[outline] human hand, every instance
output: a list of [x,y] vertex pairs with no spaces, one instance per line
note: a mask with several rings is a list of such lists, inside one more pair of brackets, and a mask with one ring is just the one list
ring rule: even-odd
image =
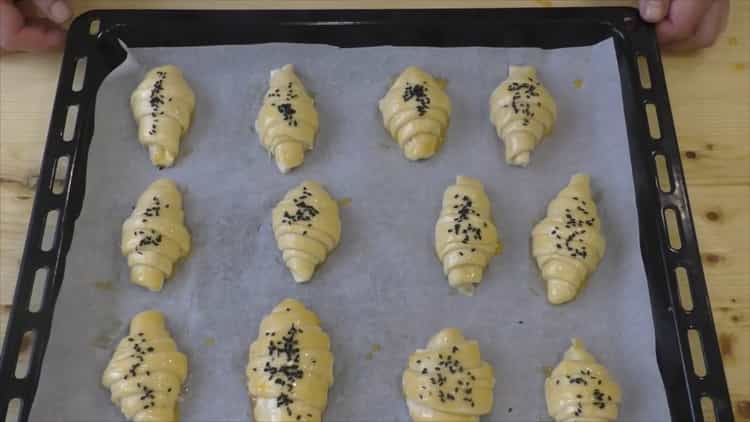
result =
[[674,51],[687,51],[711,46],[726,27],[730,7],[729,0],[640,0],[640,12],[643,19],[656,25],[656,30],[659,41],[664,49]]
[[13,0],[0,0],[0,53],[15,51],[37,51],[50,49],[58,47],[64,43],[65,31],[60,25],[66,21],[72,16],[72,12],[66,0],[26,0],[17,2]]

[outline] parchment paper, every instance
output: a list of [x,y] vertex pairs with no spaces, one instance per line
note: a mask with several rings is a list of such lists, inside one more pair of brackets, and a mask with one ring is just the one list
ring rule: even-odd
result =
[[[336,377],[324,419],[331,421],[408,421],[408,412],[401,395],[400,378],[409,355],[440,329],[451,325],[480,340],[483,357],[496,368],[495,409],[485,420],[530,421],[548,420],[543,393],[544,370],[556,366],[572,335],[580,337],[622,384],[623,396],[622,421],[668,421],[664,389],[656,365],[649,298],[639,249],[637,222],[618,71],[611,39],[594,46],[545,51],[536,49],[386,47],[343,49],[323,45],[277,44],[191,48],[131,49],[129,61],[106,79],[98,94],[94,137],[89,156],[85,205],[76,227],[32,421],[116,421],[124,419],[100,384],[101,374],[134,313],[153,307],[165,313],[172,333],[190,361],[190,374],[180,412],[185,421],[246,421],[250,412],[245,383],[246,352],[262,317],[286,296],[301,299],[319,315],[332,340]],[[599,268],[575,302],[562,306],[550,306],[530,252],[530,228],[544,216],[546,205],[578,171],[590,172],[609,248]],[[506,251],[492,260],[476,297],[462,297],[449,287],[434,251],[433,232],[443,192],[459,173],[480,178],[485,185]],[[129,284],[126,260],[119,251],[121,225],[141,192],[158,177],[172,177],[183,189],[187,224],[193,236],[193,250],[159,294]],[[307,178],[321,181],[336,198],[351,198],[351,204],[342,209],[342,242],[308,284],[296,286],[281,259],[271,232],[271,210],[285,192]],[[377,106],[394,76],[413,63],[450,82],[447,87],[454,109],[446,143],[434,158],[420,163],[408,162],[383,128]],[[307,87],[314,93],[321,119],[318,143],[301,168],[281,176],[251,128],[266,89],[269,70],[293,62]],[[139,144],[128,98],[149,67],[169,63],[181,66],[198,99],[195,118],[174,168],[158,171],[150,164],[146,150]],[[535,151],[529,169],[512,168],[504,163],[504,149],[488,119],[488,97],[507,74],[507,64],[532,64],[557,101],[560,115],[555,130]]]

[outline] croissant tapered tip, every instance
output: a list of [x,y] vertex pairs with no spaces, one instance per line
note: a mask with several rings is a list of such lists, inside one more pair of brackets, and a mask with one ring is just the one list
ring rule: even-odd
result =
[[468,284],[462,285],[457,287],[457,291],[463,295],[466,296],[470,296],[468,297],[474,296],[476,288],[476,287],[478,283],[470,283],[472,284]]
[[404,147],[404,153],[407,159],[414,161],[431,158],[436,153],[438,145],[440,142],[436,136],[429,134],[420,134],[411,139]]
[[552,304],[562,304],[571,301],[576,295],[577,291],[569,282],[555,279],[551,279],[547,281],[547,295],[548,301]]
[[586,187],[587,189],[590,185],[590,177],[591,176],[586,173],[577,173],[572,176],[569,183],[571,185],[581,185]]
[[165,274],[155,268],[143,265],[136,265],[131,268],[131,281],[136,284],[155,292],[161,291],[163,287],[165,279]]
[[146,310],[148,311],[143,311],[134,316],[131,321],[131,326],[137,328],[146,325],[164,325],[165,319],[162,313],[158,311],[154,310]]
[[515,156],[510,159],[509,164],[521,167],[527,167],[530,161],[530,153],[528,152],[521,152]]
[[477,179],[472,177],[461,175],[457,175],[456,178],[456,185],[461,185],[470,186],[483,189],[483,187],[481,183],[482,182]]
[[519,77],[523,76],[536,77],[537,73],[536,69],[532,66],[514,65],[509,65],[509,77]]
[[505,136],[504,141],[506,148],[506,161],[508,164],[525,167],[530,163],[530,153],[534,148],[536,146],[537,140],[532,133],[525,131],[516,131]]
[[287,64],[275,69],[270,70],[270,78],[272,79],[278,74],[282,72],[289,72],[294,73],[295,69],[293,64]]
[[427,349],[433,349],[437,348],[444,347],[449,344],[454,344],[461,341],[466,340],[461,330],[452,327],[448,327],[441,330],[430,338],[427,345]]
[[[482,274],[484,273],[484,269],[478,265],[464,265],[464,266],[453,268],[448,273],[448,280],[452,286],[459,288],[462,286],[477,284],[482,280]],[[471,290],[473,291],[473,285]]]
[[173,165],[175,158],[167,149],[162,147],[158,145],[149,145],[149,158],[153,165],[162,168],[166,167],[170,167]]
[[285,310],[302,309],[306,309],[304,304],[298,300],[290,298],[286,298],[280,302],[273,310]]
[[286,142],[277,146],[274,152],[274,156],[277,166],[282,173],[286,173],[302,164],[304,160],[304,147],[301,143],[295,142]]
[[297,258],[291,258],[286,263],[296,283],[302,283],[310,281],[315,270],[315,266],[308,261]]
[[571,338],[571,346],[568,348],[563,357],[563,360],[571,361],[590,362],[596,362],[596,360],[587,350],[585,346],[582,341],[578,338]]
[[171,194],[175,192],[179,193],[176,183],[172,180],[167,178],[161,178],[152,183],[147,189],[151,190],[170,191]]

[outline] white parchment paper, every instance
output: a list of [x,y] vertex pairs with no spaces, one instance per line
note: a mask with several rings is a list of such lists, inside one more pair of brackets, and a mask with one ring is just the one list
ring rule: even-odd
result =
[[[580,337],[622,384],[623,396],[622,421],[663,421],[669,419],[664,390],[656,364],[649,298],[639,247],[636,213],[618,71],[611,39],[594,46],[545,51],[536,49],[383,47],[344,49],[321,45],[275,44],[189,48],[148,48],[131,50],[130,64],[121,66],[101,86],[97,99],[94,137],[89,156],[85,205],[76,227],[32,419],[36,421],[113,421],[124,420],[100,384],[101,374],[133,314],[152,307],[165,313],[173,335],[190,360],[190,374],[181,408],[183,421],[241,421],[250,418],[245,382],[247,350],[262,317],[284,297],[299,298],[318,313],[332,340],[336,377],[324,419],[331,421],[408,421],[399,379],[410,354],[441,328],[453,325],[481,342],[483,357],[496,368],[495,411],[484,420],[525,421],[548,420],[543,393],[544,370],[556,366],[572,335]],[[603,262],[575,303],[551,307],[530,253],[529,237],[532,226],[543,217],[548,202],[576,171],[590,172],[608,246]],[[449,287],[434,252],[433,232],[443,192],[459,173],[479,178],[484,182],[506,251],[492,261],[475,298],[459,296]],[[187,224],[193,236],[193,250],[159,294],[129,284],[127,263],[119,250],[121,225],[141,192],[158,177],[172,177],[183,189]],[[341,210],[343,240],[308,285],[296,285],[281,260],[271,229],[271,210],[285,192],[307,178],[321,181],[336,198],[351,198],[351,204]],[[413,63],[448,81],[454,111],[444,147],[434,158],[420,163],[408,162],[383,128],[377,106],[394,76]],[[292,62],[315,97],[321,120],[317,145],[299,169],[281,176],[251,128],[267,86],[268,70]],[[169,63],[181,66],[198,99],[195,118],[174,168],[158,171],[150,164],[146,150],[139,144],[128,98],[149,67]],[[493,89],[507,77],[507,64],[532,64],[558,103],[559,117],[555,131],[535,150],[529,169],[512,168],[504,163],[504,149],[488,119],[488,99]]]

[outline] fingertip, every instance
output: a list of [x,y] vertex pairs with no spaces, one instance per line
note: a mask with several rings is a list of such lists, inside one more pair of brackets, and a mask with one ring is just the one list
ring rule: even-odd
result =
[[664,0],[641,0],[639,4],[639,8],[641,16],[645,21],[652,23],[657,23],[665,18],[667,14],[669,6],[668,1]]
[[45,17],[57,24],[61,24],[72,18],[72,11],[66,0],[31,0],[43,17]]
[[60,0],[55,2],[50,6],[49,13],[49,17],[53,22],[58,23],[63,23],[72,17],[72,12],[70,8],[64,1]]

